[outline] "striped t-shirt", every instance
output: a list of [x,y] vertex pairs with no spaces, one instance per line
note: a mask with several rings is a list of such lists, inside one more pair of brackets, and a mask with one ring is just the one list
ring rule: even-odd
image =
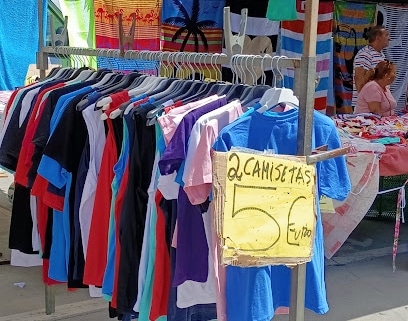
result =
[[[367,45],[360,49],[355,57],[354,62],[354,70],[359,67],[362,67],[367,70],[373,68],[375,68],[377,64],[385,59],[384,53],[376,51],[371,45]],[[353,81],[353,91],[352,106],[355,107],[357,102],[357,97],[358,93],[355,85],[354,78]]]

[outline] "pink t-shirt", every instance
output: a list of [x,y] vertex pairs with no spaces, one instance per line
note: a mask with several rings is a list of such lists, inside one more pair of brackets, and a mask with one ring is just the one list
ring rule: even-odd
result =
[[202,119],[202,125],[200,130],[196,130],[196,134],[200,136],[196,144],[193,144],[192,133],[190,139],[183,177],[184,185],[184,189],[191,203],[194,205],[202,204],[210,194],[212,183],[212,171],[211,148],[217,137],[221,129],[241,116],[243,113],[241,105],[239,101],[233,101],[227,105],[207,114],[205,119],[201,118],[197,121],[196,125],[200,125],[200,120]]
[[216,94],[201,100],[190,103],[171,110],[166,114],[157,118],[157,120],[163,132],[163,136],[166,144],[167,145],[173,136],[179,124],[185,115],[192,110],[200,107],[210,102],[217,100],[219,98]]
[[393,115],[396,107],[396,102],[387,85],[385,92],[382,88],[376,81],[369,81],[361,90],[358,95],[357,101],[357,105],[354,113],[370,113],[368,106],[368,102],[381,102],[381,116],[388,116]]

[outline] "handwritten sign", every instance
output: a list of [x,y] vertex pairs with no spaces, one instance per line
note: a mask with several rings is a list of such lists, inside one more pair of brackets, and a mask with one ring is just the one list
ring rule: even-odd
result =
[[273,264],[297,264],[310,261],[312,254],[315,229],[316,208],[315,191],[315,166],[305,164],[305,158],[286,155],[265,155],[243,152],[230,152],[226,153],[213,153],[213,175],[216,230],[221,242],[221,263],[245,266],[257,266]]

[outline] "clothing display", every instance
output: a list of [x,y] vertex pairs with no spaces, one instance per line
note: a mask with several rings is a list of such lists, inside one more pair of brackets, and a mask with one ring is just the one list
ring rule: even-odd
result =
[[[162,317],[175,321],[188,320],[236,319],[239,312],[248,315],[249,311],[233,308],[241,299],[238,292],[255,290],[248,288],[237,289],[236,278],[248,281],[260,273],[265,283],[253,283],[273,296],[255,297],[247,307],[266,301],[253,320],[262,320],[265,315],[271,318],[276,307],[289,305],[289,281],[287,268],[277,266],[264,269],[243,271],[223,267],[218,264],[217,251],[218,242],[211,223],[213,216],[211,202],[212,170],[211,149],[226,150],[235,145],[261,150],[272,148],[279,153],[295,154],[298,108],[285,112],[258,112],[262,98],[267,99],[275,89],[268,86],[251,86],[238,84],[216,83],[150,76],[137,72],[122,74],[107,70],[91,71],[85,68],[77,69],[55,69],[48,78],[14,91],[6,105],[4,125],[1,130],[0,165],[15,172],[16,186],[10,233],[10,247],[25,253],[38,253],[43,259],[44,281],[48,284],[63,282],[70,288],[89,287],[92,294],[97,288],[121,318],[137,316],[139,320],[156,320]],[[328,311],[325,291],[321,224],[318,220],[313,261],[308,266],[306,306],[319,314]],[[348,193],[349,183],[343,156],[319,163],[319,193],[341,200]],[[334,123],[326,116],[320,114],[315,116],[313,147],[327,144],[330,149],[340,147]],[[256,129],[255,136],[248,134]],[[251,92],[260,91],[255,97]]]
[[407,173],[405,160],[408,155],[407,140],[408,124],[406,115],[396,116],[382,116],[370,114],[349,114],[337,115],[332,117],[342,135],[347,135],[346,140],[351,143],[358,141],[359,145],[364,144],[363,150],[369,151],[373,149],[373,145],[378,145],[382,146],[382,150],[375,150],[382,153],[379,163],[379,172],[380,176],[388,176],[403,175]]

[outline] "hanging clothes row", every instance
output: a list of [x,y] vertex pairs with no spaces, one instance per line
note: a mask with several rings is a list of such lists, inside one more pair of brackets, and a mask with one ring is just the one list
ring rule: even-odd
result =
[[[66,283],[69,288],[89,287],[91,296],[104,296],[110,304],[110,316],[124,320],[136,316],[141,320],[155,320],[167,316],[167,320],[270,320],[278,307],[289,307],[290,285],[290,269],[283,266],[256,268],[223,267],[218,264],[217,248],[218,242],[212,226],[212,207],[211,198],[212,176],[211,150],[228,150],[234,146],[245,147],[263,151],[273,149],[275,153],[296,154],[298,100],[290,89],[264,85],[255,86],[166,77],[147,75],[139,70],[125,74],[108,70],[91,70],[87,68],[62,68],[53,70],[47,78],[14,91],[6,107],[0,137],[0,165],[16,174],[9,247],[25,253],[39,253],[43,261],[44,280],[45,284]],[[318,313],[326,313],[328,309],[325,290],[322,224],[318,211],[314,256],[307,268],[306,307]],[[340,200],[347,196],[350,186],[344,157],[339,157],[318,163],[318,193]],[[313,148],[326,144],[329,149],[338,148],[340,143],[334,123],[326,116],[315,112]],[[240,61],[248,63],[253,56]],[[231,59],[231,67],[239,60]]]

